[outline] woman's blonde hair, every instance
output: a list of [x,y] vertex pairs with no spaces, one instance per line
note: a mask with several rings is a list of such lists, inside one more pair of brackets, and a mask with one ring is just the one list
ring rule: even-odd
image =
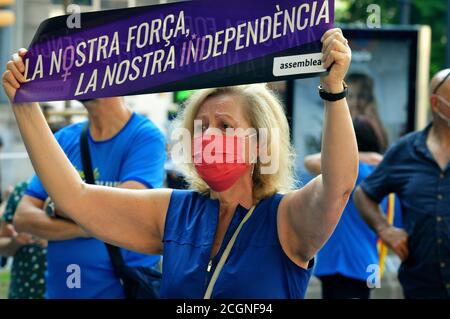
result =
[[[194,121],[201,105],[210,97],[222,95],[231,95],[242,97],[246,103],[244,113],[250,122],[250,126],[258,131],[260,128],[267,128],[267,145],[265,145],[267,156],[273,159],[271,152],[273,142],[276,147],[278,164],[278,169],[276,173],[268,174],[261,174],[261,167],[266,164],[261,163],[260,158],[256,161],[252,177],[253,181],[253,195],[254,199],[259,200],[272,195],[278,192],[285,193],[292,190],[295,185],[294,163],[295,159],[295,155],[290,140],[289,125],[282,105],[272,91],[265,84],[238,85],[237,86],[205,89],[195,92],[187,101],[184,110],[178,115],[176,122],[176,126],[186,129],[190,132],[190,137],[194,136]],[[186,179],[189,184],[190,188],[204,194],[210,193],[210,188],[197,173],[193,163],[190,161],[182,166]],[[279,134],[274,137],[272,129],[278,129]],[[277,136],[279,140],[274,141]]]

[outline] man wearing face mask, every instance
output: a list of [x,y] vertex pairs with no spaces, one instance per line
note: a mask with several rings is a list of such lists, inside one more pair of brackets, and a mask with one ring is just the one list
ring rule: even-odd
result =
[[[412,133],[404,137],[395,145],[391,147],[378,167],[357,189],[354,198],[357,208],[365,220],[374,230],[385,244],[397,254],[403,262],[399,270],[399,278],[406,298],[450,298],[450,68],[437,73],[433,78],[430,86],[431,94],[430,100],[433,119],[431,123],[422,131]],[[402,204],[404,230],[389,225],[378,204],[389,193],[396,193]]]

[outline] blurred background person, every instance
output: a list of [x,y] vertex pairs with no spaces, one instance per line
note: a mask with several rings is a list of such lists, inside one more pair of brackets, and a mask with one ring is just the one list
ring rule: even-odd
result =
[[373,124],[380,147],[380,152],[384,152],[389,144],[387,133],[380,119],[379,112],[374,89],[375,89],[373,80],[369,75],[361,73],[352,73],[347,76],[346,80],[349,87],[348,101],[351,115],[354,118],[363,115],[373,119]]
[[[1,161],[2,163],[1,156],[3,148],[3,140],[1,136],[0,137],[0,219],[1,219],[4,213],[5,208],[5,204],[3,200],[2,180],[2,168]],[[7,259],[3,256],[2,257],[0,253],[0,269],[4,267],[6,264]]]
[[[13,224],[13,220],[19,203],[23,196],[29,184],[29,181],[24,181],[17,184],[8,195],[8,197],[3,206],[3,214],[0,215],[0,253],[6,262],[8,256],[13,260],[10,271],[10,278],[8,290],[8,299],[41,299],[45,298],[45,274],[47,266],[47,240],[38,238],[26,233],[17,233]],[[61,128],[60,123],[48,123],[54,134]]]
[[[380,164],[372,174],[361,183],[355,194],[355,202],[359,211],[368,224],[379,236],[384,243],[403,260],[399,270],[399,278],[406,298],[450,298],[450,130],[450,68],[437,73],[432,79],[430,88],[431,94],[430,99],[432,114],[432,122],[424,130],[408,134],[391,147]],[[403,213],[404,229],[396,228],[388,223],[378,204],[391,192],[396,193],[401,200]]]
[[[377,236],[365,223],[357,211],[354,202],[350,199],[335,230],[328,241],[317,254],[317,262],[313,273],[321,280],[322,299],[370,299],[370,289],[367,284],[367,279],[370,274],[366,271],[369,265],[379,265],[377,246]],[[366,116],[359,115],[353,120],[359,153],[359,171],[356,186],[375,169],[374,168],[382,159],[381,151],[382,147],[374,120]],[[311,174],[316,175],[321,174],[321,153],[305,157],[305,166]]]
[[[125,298],[124,291],[121,282],[116,274],[108,252],[104,243],[87,235],[84,230],[72,221],[57,217],[58,207],[54,207],[38,177],[34,176],[29,185],[14,217],[14,222],[18,231],[29,233],[48,240],[46,290],[47,298]],[[94,176],[97,184],[131,189],[160,188],[164,182],[165,139],[159,129],[148,119],[132,111],[125,103],[123,97],[113,97],[82,101],[88,113],[89,123],[88,141],[92,162]],[[80,175],[84,178],[80,147],[80,135],[87,122],[85,121],[65,127],[55,134],[56,139]],[[122,255],[127,265],[152,268],[158,266],[161,256],[140,254],[121,248]],[[77,264],[82,273],[80,287],[69,287],[66,280],[70,274],[67,267],[73,264]]]
[[11,277],[9,285],[8,294],[8,299],[41,299],[45,297],[46,250],[47,241],[36,238],[29,234],[25,233],[17,233],[12,224],[14,215],[18,205],[29,183],[25,181],[17,184],[8,198],[4,213],[1,219],[0,226],[0,255],[4,256],[13,257],[13,262],[11,268]]
[[[3,139],[0,135],[0,222],[5,213],[7,201],[6,200],[9,196],[12,191],[13,187],[11,186],[4,191],[2,187],[3,183],[2,174],[2,153],[4,144]],[[9,239],[1,238],[4,236],[10,237],[11,233],[10,231],[6,231],[2,234],[0,229],[0,243],[0,269],[6,266],[8,260],[7,255],[8,257],[8,253],[2,254],[3,248],[9,245]],[[10,249],[6,248],[6,252]]]
[[2,180],[2,175],[1,164],[1,156],[3,148],[3,140],[1,136],[0,137],[0,206],[3,202],[3,197]]

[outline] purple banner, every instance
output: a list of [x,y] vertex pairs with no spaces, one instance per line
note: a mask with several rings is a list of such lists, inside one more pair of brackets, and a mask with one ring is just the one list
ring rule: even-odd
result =
[[80,27],[68,27],[71,16],[64,16],[48,19],[42,23],[33,40],[25,59],[27,81],[17,92],[15,102],[25,102],[82,99],[150,93],[175,90],[258,82],[263,82],[318,75],[326,71],[321,66],[321,48],[320,39],[324,32],[333,26],[334,12],[334,0],[248,0],[244,1],[228,0],[206,1],[202,0],[97,12],[83,13],[80,17]]

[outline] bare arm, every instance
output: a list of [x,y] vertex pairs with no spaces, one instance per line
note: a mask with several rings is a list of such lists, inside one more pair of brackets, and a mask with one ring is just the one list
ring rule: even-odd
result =
[[315,175],[319,175],[321,172],[321,153],[315,153],[317,154],[312,154],[305,157],[304,162],[305,167],[311,174]]
[[359,152],[359,160],[370,165],[376,166],[380,164],[383,159],[383,155],[380,154],[375,152]]
[[[305,167],[311,174],[316,175],[321,174],[321,153],[315,153],[317,154],[312,154],[305,157],[304,162]],[[359,152],[359,160],[370,165],[378,165],[382,161],[383,157],[381,154],[374,152]]]
[[13,226],[3,221],[0,224],[0,256],[8,256],[6,257],[14,256],[18,249],[25,245],[35,243],[35,242],[31,235],[27,234],[19,234],[15,231]]
[[[343,210],[354,187],[358,172],[358,153],[356,140],[350,114],[346,100],[343,99],[335,102],[325,102],[325,110],[321,164],[322,175],[318,176],[301,189],[286,195],[280,204],[278,218],[278,224],[280,240],[285,251],[291,258],[303,265],[310,260],[328,239],[339,220]],[[343,90],[343,81],[351,60],[351,52],[340,29],[329,30],[323,37],[324,65],[325,69],[333,64],[328,76],[321,80],[325,90],[332,93],[337,93]]]
[[369,198],[365,192],[363,191],[361,187],[357,187],[353,197],[353,199],[358,211],[367,224],[377,233],[381,240],[403,260],[407,258],[409,253],[407,244],[408,236],[406,232],[389,224],[385,215],[378,204],[378,203]]
[[[14,217],[14,222],[16,230],[22,232],[26,232],[43,239],[55,241],[56,240],[68,240],[81,237],[90,237],[82,228],[71,220],[51,217],[43,210],[44,204],[42,200],[29,196],[25,195],[22,199]],[[138,182],[129,181],[120,185],[121,188],[136,189],[145,189],[145,186]],[[57,215],[61,216],[66,215],[57,208]]]
[[369,198],[361,188],[362,187],[357,187],[353,199],[356,206],[362,217],[367,224],[377,233],[390,226],[388,222],[386,217],[382,211],[378,203]]
[[[165,217],[170,199],[171,191],[166,189],[144,190],[134,190],[114,188],[85,184],[71,164],[53,136],[40,109],[38,103],[13,103],[13,109],[20,132],[34,168],[48,194],[62,211],[91,235],[106,242],[132,250],[147,253],[162,253],[162,239]],[[13,101],[16,91],[25,80],[23,74],[25,67],[22,59],[27,51],[23,49],[7,64],[7,70],[3,76],[3,86],[10,100]]]
[[20,245],[14,243],[13,239],[10,237],[1,237],[0,235],[0,256],[9,257],[13,257],[20,246]]
[[26,232],[43,239],[54,241],[57,240],[68,240],[80,237],[88,237],[88,235],[80,226],[69,220],[51,217],[43,210],[44,202],[41,200],[30,196],[24,195],[17,209],[17,211],[14,217],[14,224],[17,231],[22,232]]

